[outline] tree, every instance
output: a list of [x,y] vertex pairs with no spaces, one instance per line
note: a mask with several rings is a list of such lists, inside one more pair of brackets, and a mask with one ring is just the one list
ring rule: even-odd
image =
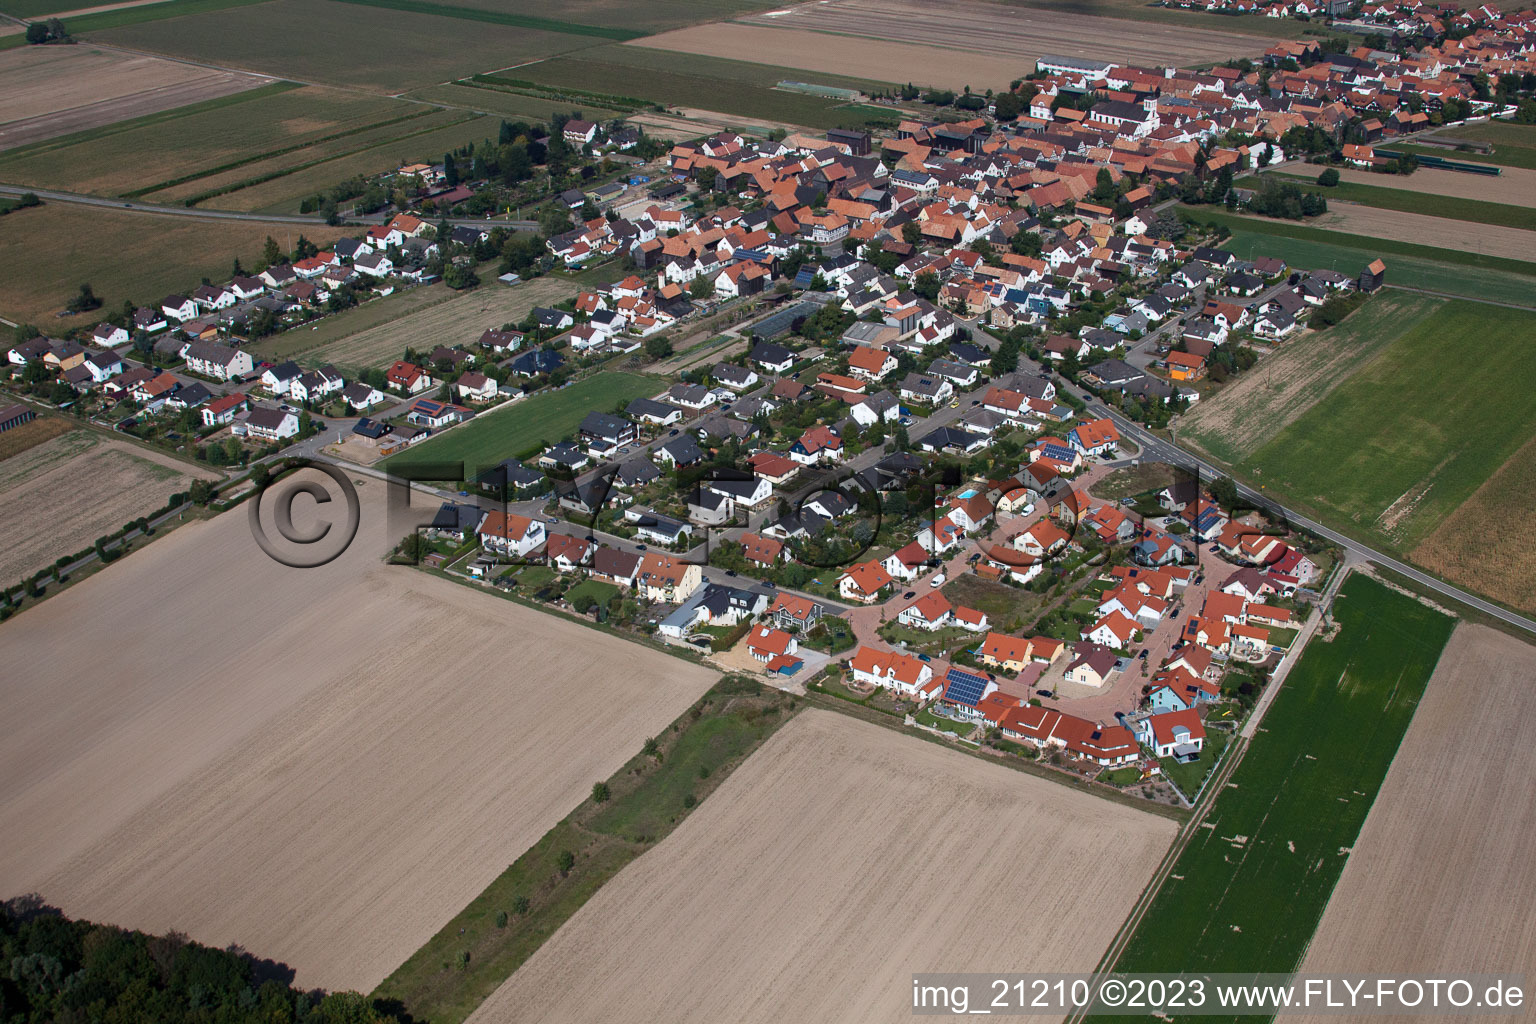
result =
[[658,335],[647,338],[643,346],[648,357],[654,360],[666,358],[674,352],[671,340],[664,336]]
[[930,302],[937,301],[940,290],[940,283],[936,274],[930,270],[924,270],[915,277],[912,288],[916,294]]
[[693,279],[689,286],[689,294],[693,299],[702,301],[712,295],[714,290],[713,283],[706,275],[699,275]]
[[1317,180],[1318,184],[1325,187],[1332,187],[1337,186],[1340,180],[1340,172],[1335,168],[1329,167],[1320,174]]
[[594,803],[603,803],[609,800],[610,796],[610,791],[606,782],[599,781],[595,783],[592,788],[592,799]]
[[444,175],[444,184],[451,189],[459,183],[459,177],[457,165],[451,152],[445,154],[443,159]]
[[103,301],[95,295],[89,283],[82,283],[77,294],[69,300],[67,308],[72,312],[84,312],[100,308]]
[[189,499],[198,506],[206,506],[212,499],[214,491],[211,484],[207,480],[197,479],[192,481],[189,490]]
[[1212,499],[1220,506],[1230,512],[1236,508],[1239,499],[1237,486],[1234,480],[1229,476],[1222,476],[1212,482],[1209,489]]
[[922,238],[921,225],[914,221],[908,221],[901,226],[903,240],[910,245],[916,245],[920,243]]
[[575,854],[568,850],[563,850],[558,854],[556,866],[562,876],[567,876],[573,868],[575,864]]
[[1023,112],[1025,104],[1022,98],[1016,92],[1005,92],[996,97],[994,104],[994,112],[998,120],[1012,120],[1016,118]]
[[282,251],[276,240],[269,235],[265,241],[262,256],[262,267],[272,267],[282,262]]
[[477,286],[480,282],[478,276],[472,266],[466,264],[454,263],[445,269],[443,276],[444,284],[449,288],[455,290],[465,290]]
[[1038,258],[1043,250],[1043,242],[1041,237],[1037,232],[1029,231],[1018,231],[1010,239],[1010,248],[1013,253],[1034,258]]

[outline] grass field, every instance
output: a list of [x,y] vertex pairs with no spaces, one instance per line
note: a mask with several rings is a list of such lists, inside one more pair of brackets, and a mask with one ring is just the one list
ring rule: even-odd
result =
[[[697,108],[820,128],[863,125],[877,114],[869,107],[842,107],[837,101],[773,88],[781,81],[790,80],[864,90],[885,87],[889,84],[757,63],[619,45],[592,48],[570,56],[554,58],[504,72],[501,77],[587,92],[634,97],[674,106]],[[878,112],[879,119],[893,119],[891,112]]]
[[591,37],[375,8],[367,9],[334,0],[273,0],[263,3],[108,30],[92,35],[98,41],[268,73],[302,81],[363,87],[393,93],[592,45]]
[[470,110],[489,113],[515,120],[544,121],[556,114],[568,114],[579,110],[586,119],[606,120],[620,115],[621,111],[585,103],[575,103],[519,94],[503,88],[472,85],[467,80],[417,90],[409,94],[408,98],[450,105]]
[[1528,357],[1536,338],[1536,314],[1479,304],[1449,301],[1393,342],[1278,435],[1238,465],[1245,477],[1296,503],[1382,539],[1401,550],[1409,550],[1491,477],[1536,432],[1536,366]]
[[1280,38],[1305,38],[1310,35],[1335,34],[1326,27],[1290,18],[1269,18],[1261,16],[1237,16],[1157,7],[1143,0],[999,0],[1004,5],[1013,9],[1054,11],[1171,25],[1188,29],[1223,30],[1235,33]]
[[1536,169],[1536,126],[1521,125],[1505,121],[1491,121],[1479,124],[1451,126],[1436,134],[1437,139],[1448,142],[1462,140],[1492,144],[1494,150],[1489,154],[1474,152],[1460,154],[1437,147],[1393,146],[1413,152],[1424,152],[1445,157],[1526,169]]
[[[343,134],[366,133],[368,126],[427,110],[396,100],[321,87],[297,87],[288,82],[214,101],[42,142],[0,155],[0,180],[114,196],[235,161],[259,159],[264,154]],[[295,163],[305,159],[308,151],[299,149],[287,158]],[[408,131],[409,121],[395,127],[396,132]]]
[[[1342,181],[1332,188],[1315,185],[1316,175],[1286,173],[1279,176],[1304,185],[1304,190],[1332,199],[1385,209],[1489,225],[1496,225],[1527,230],[1536,230],[1536,208],[1451,195],[1430,194],[1391,186],[1393,176],[1372,174],[1373,183]],[[1249,178],[1245,187],[1251,187],[1257,179]],[[1462,179],[1472,175],[1461,174]]]
[[[778,694],[750,680],[722,680],[694,706],[699,713],[684,715],[658,738],[659,759],[639,753],[608,780],[609,797],[601,804],[586,800],[526,852],[379,987],[374,997],[399,1000],[414,1019],[443,1024],[462,1021],[602,886],[655,843],[661,840],[793,714]],[[448,971],[442,966],[461,951],[470,953],[465,971]],[[560,851],[570,851],[576,860],[568,872],[557,868]],[[516,913],[517,898],[528,899],[528,911]],[[497,927],[497,913],[505,914],[505,926]]]
[[1354,275],[1374,258],[1383,258],[1388,264],[1387,283],[1497,302],[1531,304],[1536,282],[1536,263],[1381,239],[1371,239],[1289,223],[1229,215],[1204,208],[1184,209],[1196,221],[1229,227],[1233,235],[1222,245],[1244,260],[1266,255],[1279,256],[1298,269],[1329,268]]
[[470,476],[543,442],[553,443],[570,434],[590,410],[608,411],[637,397],[650,396],[661,389],[660,382],[650,377],[606,370],[553,393],[541,394],[522,401],[508,409],[494,411],[378,464],[387,472],[411,464],[463,461]]
[[[343,229],[243,221],[204,221],[52,203],[10,213],[0,234],[0,265],[7,269],[0,277],[0,315],[19,322],[34,322],[46,332],[56,321],[54,316],[85,281],[105,303],[99,314],[121,306],[124,299],[156,305],[165,295],[193,287],[204,277],[226,281],[236,256],[248,267],[257,263],[268,235],[287,249],[301,231],[318,244],[327,244],[345,233]],[[90,314],[65,323],[90,323]]]
[[[231,8],[264,4],[269,0],[167,0],[167,2],[149,4],[81,15],[69,18],[65,26],[73,36],[194,15],[212,13]],[[70,5],[80,11],[92,6],[91,0],[80,0]]]
[[464,6],[421,0],[340,0],[344,2],[384,10],[390,10],[527,29],[584,36],[615,41],[622,41],[639,37],[645,33],[613,25],[596,25],[480,7]]
[[[586,25],[618,26],[643,34],[663,31],[684,25],[738,16],[756,10],[772,9],[776,4],[771,0],[647,0],[643,5],[621,0],[518,0],[517,9],[523,14],[580,23]],[[498,10],[505,8],[505,0],[456,0],[461,7]]]
[[407,347],[473,344],[484,330],[519,320],[535,305],[550,304],[575,295],[577,289],[556,278],[541,277],[511,289],[494,282],[466,292],[455,292],[441,283],[407,289],[324,319],[313,325],[263,339],[255,349],[262,357],[276,361],[296,359],[305,366],[316,367],[331,363],[345,370],[381,366],[400,358]]
[[1340,631],[1331,640],[1315,639],[1290,674],[1228,785],[1160,888],[1114,969],[1129,972],[1180,971],[1290,971],[1300,962],[1453,627],[1455,621],[1370,578],[1357,575],[1347,580],[1333,609]]
[[[1230,466],[1238,464],[1266,444],[1392,342],[1442,306],[1445,300],[1390,290],[1377,295],[1341,323],[1323,330],[1308,330],[1282,344],[1278,351],[1214,395],[1196,404],[1179,422],[1180,441],[1191,441],[1210,456]],[[1106,498],[1123,496],[1096,483],[1093,492]]]

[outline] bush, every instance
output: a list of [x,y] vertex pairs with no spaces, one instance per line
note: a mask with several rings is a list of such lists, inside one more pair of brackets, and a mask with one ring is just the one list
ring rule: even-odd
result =
[[1330,167],[1324,170],[1319,176],[1317,180],[1318,184],[1325,187],[1334,187],[1340,182],[1340,175],[1338,170]]
[[683,805],[685,809],[690,809],[696,805],[697,801],[695,795],[690,793],[683,798]]
[[528,896],[520,895],[513,899],[512,906],[512,911],[520,916],[526,915],[530,909],[530,902]]
[[573,869],[575,862],[575,854],[568,850],[560,851],[560,853],[557,858],[557,868],[562,876],[566,876]]
[[604,782],[599,781],[593,784],[591,797],[594,803],[600,804],[609,800],[611,794],[608,785]]
[[498,911],[495,917],[495,923],[497,928],[506,928],[508,921],[508,915],[506,911],[502,910],[503,911]]

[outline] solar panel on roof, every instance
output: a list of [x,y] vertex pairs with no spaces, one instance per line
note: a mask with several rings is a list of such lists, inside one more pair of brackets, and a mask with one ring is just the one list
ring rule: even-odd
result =
[[946,674],[947,684],[944,699],[974,707],[982,697],[989,683],[986,677],[956,668],[950,668]]

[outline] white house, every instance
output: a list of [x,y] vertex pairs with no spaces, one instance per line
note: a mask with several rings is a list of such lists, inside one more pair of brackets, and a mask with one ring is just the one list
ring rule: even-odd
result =
[[250,411],[245,423],[247,436],[261,440],[276,441],[295,436],[299,431],[299,421],[297,416],[287,410],[260,407]]
[[497,510],[490,511],[476,531],[482,548],[507,556],[523,557],[546,542],[545,524],[528,517]]

